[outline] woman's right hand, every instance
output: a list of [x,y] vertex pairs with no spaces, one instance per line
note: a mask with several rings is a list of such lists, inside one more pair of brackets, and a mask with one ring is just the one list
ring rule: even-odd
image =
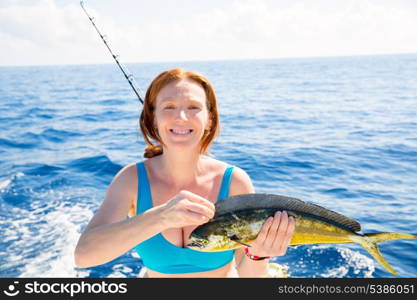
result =
[[161,219],[166,228],[178,228],[193,225],[200,225],[209,221],[209,219],[213,218],[215,211],[215,207],[213,203],[206,199],[198,195],[188,191],[182,190],[165,204],[161,205],[162,209]]

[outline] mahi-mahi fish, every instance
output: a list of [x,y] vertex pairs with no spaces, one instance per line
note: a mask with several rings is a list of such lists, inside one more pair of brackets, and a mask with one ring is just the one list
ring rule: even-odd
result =
[[417,237],[406,233],[375,233],[361,234],[361,225],[356,221],[343,215],[314,204],[294,198],[278,195],[253,193],[233,196],[215,203],[215,216],[206,223],[197,227],[191,234],[189,238],[190,242],[187,247],[198,251],[209,252],[224,251],[250,245],[256,238],[265,220],[278,211],[285,211],[295,219],[295,230],[290,242],[290,246],[309,244],[356,243],[364,247],[374,259],[380,263],[385,269],[395,275],[399,275],[383,257],[378,248],[377,243],[397,239],[417,239]]

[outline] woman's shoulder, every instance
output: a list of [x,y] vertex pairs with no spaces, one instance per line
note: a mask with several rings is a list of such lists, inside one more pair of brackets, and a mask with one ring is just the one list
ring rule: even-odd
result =
[[120,193],[126,194],[130,196],[134,196],[137,188],[137,178],[136,163],[131,163],[127,165],[126,165],[120,169],[113,179],[110,186],[113,190],[117,191]]
[[227,163],[212,157],[208,156],[203,156],[203,159],[206,165],[212,170],[218,170],[225,169],[229,164]]
[[233,173],[235,173],[237,168],[237,167],[228,163],[209,156],[204,156],[205,168],[206,172],[208,172],[216,175],[216,177],[219,176],[223,176],[224,173],[228,167],[233,167],[234,169]]
[[233,171],[233,175],[232,180],[230,185],[229,196],[233,196],[241,194],[254,193],[254,188],[251,180],[249,175],[242,169],[238,167],[235,167]]
[[247,193],[253,193],[254,189],[250,177],[245,170],[235,165],[230,164],[214,158],[210,157],[210,164],[220,172],[224,171],[228,166],[233,166],[232,178],[231,180],[229,194],[230,196]]
[[131,163],[127,165],[126,165],[120,169],[118,173],[117,172],[116,177],[122,177],[128,179],[135,179],[137,176],[137,171],[136,167],[137,163]]
[[235,165],[219,160],[215,158],[206,156],[206,157],[203,158],[207,161],[207,163],[210,169],[218,170],[221,171],[221,170],[225,171],[227,167],[233,167],[233,174],[237,174],[237,178],[238,177],[245,175],[247,176],[246,172],[239,167]]
[[125,195],[127,200],[128,198],[130,202],[128,216],[131,217],[135,215],[136,207],[136,201],[138,185],[137,163],[131,163],[124,166],[120,170],[116,175],[113,181],[117,181],[120,188],[121,194]]

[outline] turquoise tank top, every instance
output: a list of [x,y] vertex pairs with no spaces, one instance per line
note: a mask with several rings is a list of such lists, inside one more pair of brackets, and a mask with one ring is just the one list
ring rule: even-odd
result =
[[[162,234],[158,233],[152,237],[138,244],[134,248],[141,258],[145,267],[161,273],[172,274],[202,272],[214,270],[223,267],[232,261],[234,254],[233,250],[218,252],[200,252],[192,249],[179,247],[166,240]],[[146,170],[143,162],[136,163],[138,175],[138,193],[137,197],[138,201],[136,211],[137,215],[153,207],[152,202],[150,185],[147,176]],[[223,177],[217,201],[228,197],[230,184],[233,170],[233,166],[228,166]]]

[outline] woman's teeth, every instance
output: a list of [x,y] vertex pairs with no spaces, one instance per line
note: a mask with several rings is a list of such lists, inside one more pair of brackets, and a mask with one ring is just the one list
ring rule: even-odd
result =
[[192,130],[193,131],[192,129],[188,130],[178,130],[170,129],[171,132],[175,134],[182,135],[187,135],[191,134]]

